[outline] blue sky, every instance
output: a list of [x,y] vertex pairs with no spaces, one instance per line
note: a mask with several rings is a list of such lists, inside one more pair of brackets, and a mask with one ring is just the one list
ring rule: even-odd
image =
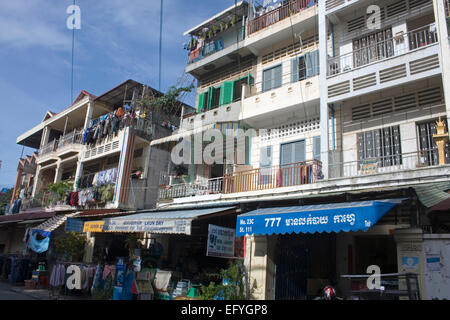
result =
[[[0,0],[0,103],[2,112],[0,128],[0,158],[2,165],[0,172],[0,186],[13,186],[15,182],[17,164],[23,148],[15,143],[17,137],[42,121],[47,110],[59,112],[71,105],[71,63],[72,31],[67,29],[66,21],[69,16],[65,10],[72,4],[74,0]],[[81,9],[81,30],[76,30],[74,96],[84,89],[98,96],[128,79],[132,79],[158,88],[159,26],[160,0],[98,0],[75,0]],[[163,54],[162,91],[173,85],[183,74],[188,53],[183,49],[183,43],[189,39],[183,36],[184,32],[219,12],[234,4],[235,0],[164,0]],[[24,155],[31,154],[34,150],[25,148]]]

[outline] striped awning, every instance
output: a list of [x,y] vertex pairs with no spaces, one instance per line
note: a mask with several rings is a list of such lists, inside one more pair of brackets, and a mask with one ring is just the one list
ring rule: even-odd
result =
[[225,135],[227,132],[227,130],[232,130],[234,133],[239,127],[239,122],[219,122],[199,127],[194,129],[181,132],[167,137],[152,141],[150,146],[155,146],[170,143],[175,143],[181,140],[186,137],[190,136],[194,136],[204,132],[211,129],[216,129],[220,131]]
[[77,211],[76,213],[72,213],[63,215],[58,215],[53,217],[49,219],[43,223],[37,226],[32,229],[38,231],[41,235],[45,236],[49,236],[51,233],[53,231],[60,227],[60,226],[66,222],[67,218],[70,218],[75,216],[79,214]]
[[217,207],[215,208],[167,211],[151,211],[123,217],[104,219],[103,232],[134,233],[147,232],[155,234],[180,234],[191,235],[191,224],[193,220],[210,217],[219,214],[226,214],[235,209],[235,207]]

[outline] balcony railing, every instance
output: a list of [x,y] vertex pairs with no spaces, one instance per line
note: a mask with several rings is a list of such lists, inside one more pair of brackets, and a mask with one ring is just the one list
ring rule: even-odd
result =
[[60,149],[66,146],[74,144],[81,144],[83,136],[83,131],[81,130],[75,130],[70,133],[60,138],[57,144],[57,149]]
[[[343,178],[367,176],[378,174],[398,172],[400,171],[411,170],[427,167],[439,166],[439,159],[437,149],[432,149],[428,150],[422,150],[417,152],[398,154],[386,156],[370,158],[362,160],[339,163],[329,164],[330,178]],[[450,164],[450,151],[447,147],[445,163]]]
[[228,44],[224,44],[223,38],[219,38],[214,40],[209,40],[203,47],[190,51],[188,61],[188,65],[199,61],[206,57],[223,50],[245,39],[245,27],[241,27],[236,30],[237,35],[237,39]]
[[317,0],[293,0],[288,3],[282,6],[264,14],[248,22],[248,35],[255,33],[268,27],[274,24],[300,12],[305,9],[312,7],[317,4]]
[[56,151],[57,147],[57,140],[54,140],[50,142],[42,147],[38,152],[38,157],[40,157],[51,153],[55,151]]
[[398,34],[385,40],[371,43],[369,45],[359,49],[336,57],[332,57],[328,59],[328,66],[327,75],[330,76],[345,72],[376,62],[388,59],[392,57],[404,54],[417,49],[429,46],[438,42],[438,36],[434,23],[414,30],[404,34]]
[[223,179],[222,177],[216,178],[203,181],[205,182],[185,183],[172,185],[160,186],[159,193],[159,199],[163,200],[196,196],[214,194],[218,194],[222,193],[223,185]]
[[63,136],[58,140],[56,139],[50,142],[41,148],[38,153],[38,156],[43,156],[57,151],[61,149],[66,146],[74,144],[81,144],[82,140],[83,132],[78,130],[75,130],[70,133]]
[[283,165],[271,167],[254,169],[249,171],[241,172],[230,175],[225,175],[223,183],[223,193],[228,194],[233,193],[255,191],[302,185],[316,183],[321,176],[322,165],[320,161],[312,160],[287,165]]

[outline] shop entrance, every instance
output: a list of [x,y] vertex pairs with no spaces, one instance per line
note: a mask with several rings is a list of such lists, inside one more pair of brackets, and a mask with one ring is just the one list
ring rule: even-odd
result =
[[291,300],[304,299],[306,296],[307,274],[307,250],[304,245],[301,243],[290,244],[291,240],[286,237],[282,237],[278,242],[276,250],[276,271],[275,294],[275,299],[280,300]]
[[396,244],[393,236],[363,236],[355,237],[355,269],[356,274],[365,274],[368,267],[372,265],[376,265],[380,267],[381,273],[385,274],[398,272],[397,261],[397,253]]
[[334,285],[336,281],[336,245],[335,234],[294,234],[292,235],[282,235],[278,237],[277,243],[275,249],[275,299],[278,300],[302,300],[311,299],[317,297],[326,285]]

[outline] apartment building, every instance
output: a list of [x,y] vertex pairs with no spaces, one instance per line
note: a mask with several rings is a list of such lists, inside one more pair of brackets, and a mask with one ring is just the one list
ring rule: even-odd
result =
[[[213,163],[197,162],[169,168],[161,174],[158,208],[175,210],[223,206],[237,209],[236,236],[246,236],[246,266],[251,285],[257,284],[252,296],[256,299],[303,299],[313,297],[327,284],[335,283],[342,294],[348,294],[351,286],[341,275],[365,274],[368,265],[378,265],[383,273],[413,272],[418,274],[421,298],[448,298],[450,293],[441,286],[446,271],[432,272],[427,263],[427,253],[448,255],[441,240],[449,238],[446,201],[449,197],[448,108],[449,90],[445,84],[449,78],[449,2],[444,0],[425,1],[403,0],[379,1],[369,11],[370,1],[341,0],[315,1],[290,0],[266,3],[242,1],[187,31],[184,35],[189,36],[187,72],[198,79],[196,112],[184,115],[178,134],[152,142],[152,148],[173,151],[179,140],[188,141],[189,148],[196,149],[195,138],[212,129],[235,131],[253,129],[247,139],[224,145],[222,157],[231,152],[245,154],[245,163]],[[207,143],[203,142],[199,148],[205,151]]]
[[[134,80],[128,80],[98,97],[83,90],[70,107],[57,114],[48,112],[40,124],[18,137],[17,143],[38,150],[33,157],[34,173],[33,179],[27,183],[26,195],[20,197],[22,201],[21,212],[28,211],[50,210],[65,211],[75,210],[80,211],[98,210],[115,211],[129,209],[151,208],[155,206],[157,195],[157,185],[149,182],[157,181],[160,172],[165,169],[169,157],[167,153],[157,150],[150,153],[150,140],[170,135],[178,127],[182,107],[189,108],[180,103],[170,116],[162,112],[144,108],[138,103],[142,97],[159,97],[163,94]],[[53,190],[49,190],[49,185],[67,182],[62,196]]]

